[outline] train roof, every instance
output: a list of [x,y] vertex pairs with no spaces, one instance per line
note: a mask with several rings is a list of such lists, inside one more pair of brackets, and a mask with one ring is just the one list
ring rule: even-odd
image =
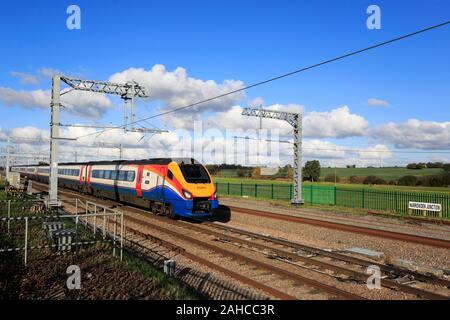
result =
[[[198,164],[200,163],[193,158],[149,158],[151,159],[129,160],[123,160],[101,161],[79,162],[69,162],[61,163],[57,164],[62,166],[66,165],[108,165],[112,164],[116,165],[137,164],[153,164],[166,165],[172,162],[177,162],[178,164],[185,163],[189,163]],[[46,166],[50,166],[47,164],[37,164],[33,165],[15,165],[11,167],[25,167]]]

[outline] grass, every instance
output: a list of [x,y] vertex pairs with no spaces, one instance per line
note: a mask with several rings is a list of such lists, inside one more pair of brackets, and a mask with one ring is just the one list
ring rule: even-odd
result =
[[169,277],[161,271],[155,268],[145,261],[125,252],[123,254],[123,262],[127,264],[130,269],[135,270],[144,275],[152,279],[152,280],[157,286],[161,287],[166,295],[171,297],[176,300],[195,300],[200,299],[198,295],[184,286],[174,279]]
[[[383,185],[373,185],[355,184],[337,183],[337,184],[326,182],[315,182],[313,183],[304,181],[303,185],[307,186],[311,185],[318,186],[334,186],[339,187],[344,189],[359,190],[367,190],[390,191],[420,192],[426,192],[441,193],[448,194],[450,191],[450,189],[445,187],[433,187],[411,186]],[[241,184],[252,185],[256,184],[261,185],[269,185],[273,184],[279,186],[288,186],[293,183],[288,179],[278,180],[257,179],[245,178],[220,177],[214,176],[212,181],[220,183]]]
[[[24,297],[33,298],[46,298],[46,293],[42,291],[42,287],[48,287],[56,286],[65,281],[57,281],[54,277],[46,278],[39,275],[55,272],[49,264],[44,267],[42,262],[50,259],[53,263],[62,258],[60,265],[63,261],[79,258],[79,263],[85,263],[93,268],[93,270],[97,270],[99,264],[104,263],[103,269],[130,277],[116,287],[109,285],[110,280],[108,275],[99,274],[99,283],[105,285],[100,288],[95,287],[85,292],[80,292],[81,296],[77,297],[65,296],[65,298],[74,299],[90,297],[108,298],[110,293],[115,294],[116,297],[126,296],[128,292],[126,287],[138,283],[140,287],[132,288],[131,297],[136,296],[140,298],[191,300],[199,299],[200,296],[175,279],[169,277],[149,263],[143,259],[126,252],[123,253],[123,261],[111,257],[111,248],[109,244],[97,244],[80,250],[78,254],[59,256],[48,249],[37,249],[29,251],[29,268],[23,268],[23,252],[14,252],[0,257],[0,297],[18,298],[23,289],[20,283],[27,279],[41,278],[39,283],[41,287],[33,288],[33,285],[27,287]],[[23,221],[11,221],[11,235],[6,233],[6,224],[0,224],[0,248],[24,246]],[[29,221],[29,246],[47,245],[49,240],[47,234],[42,228],[42,220],[37,219]],[[26,204],[26,200],[21,199],[14,202],[14,208],[10,208],[13,216],[31,215],[26,211],[20,212]],[[79,223],[78,230],[79,241],[93,240],[92,232]],[[74,227],[74,222],[70,218],[64,219],[65,229]],[[5,199],[5,192],[0,189],[0,199]],[[106,254],[107,259],[97,261],[97,256],[100,257]],[[151,288],[145,288],[145,284],[151,284]],[[65,271],[58,274],[65,275]],[[17,281],[9,281],[13,278]]]
[[374,175],[385,180],[397,180],[402,177],[408,175],[413,175],[417,177],[420,177],[428,175],[438,175],[443,173],[443,170],[439,168],[426,168],[418,170],[409,169],[403,168],[396,168],[392,167],[392,168],[332,168],[321,168],[321,176],[322,180],[327,174],[332,174],[336,171],[337,176],[341,178],[349,178],[354,175],[357,176],[365,176]]
[[[347,179],[354,175],[357,176],[365,176],[374,175],[385,180],[397,180],[402,177],[408,175],[413,175],[417,177],[420,177],[428,175],[438,175],[443,173],[443,170],[439,168],[426,168],[418,170],[409,169],[398,167],[399,168],[391,167],[383,167],[381,168],[321,168],[321,173],[320,178],[324,179],[327,174],[332,174],[336,172],[337,176],[341,178]],[[225,178],[238,178],[236,171],[236,169],[225,169],[221,170],[218,176]]]

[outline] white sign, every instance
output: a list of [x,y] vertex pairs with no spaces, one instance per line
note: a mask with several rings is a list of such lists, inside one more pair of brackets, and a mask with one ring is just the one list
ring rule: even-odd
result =
[[427,211],[432,211],[439,212],[443,209],[442,208],[441,204],[426,203],[418,202],[411,202],[410,200],[408,207],[410,209],[422,210]]

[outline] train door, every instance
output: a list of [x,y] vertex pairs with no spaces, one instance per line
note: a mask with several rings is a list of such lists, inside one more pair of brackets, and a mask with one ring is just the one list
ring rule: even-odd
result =
[[85,177],[85,172],[84,174],[85,170],[84,171],[85,167],[86,166],[81,166],[80,170],[79,183],[79,190],[81,191],[83,190],[83,186]]
[[136,180],[136,193],[137,197],[142,197],[142,182],[144,177],[143,176],[143,170],[144,166],[143,165],[139,165],[137,169]]
[[159,170],[159,173],[157,179],[157,189],[159,193],[159,200],[163,202],[165,201],[164,191],[165,181],[165,167],[161,166]]

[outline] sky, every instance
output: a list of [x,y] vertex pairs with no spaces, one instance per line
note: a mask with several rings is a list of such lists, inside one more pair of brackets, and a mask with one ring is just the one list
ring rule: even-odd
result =
[[[47,138],[49,129],[51,77],[56,74],[85,79],[120,82],[137,81],[149,91],[149,98],[136,101],[136,115],[143,118],[208,98],[355,50],[433,25],[450,20],[450,2],[445,0],[415,1],[233,1],[98,1],[19,1],[3,2],[0,11],[0,35],[2,42],[0,53],[0,140],[5,142],[7,134],[16,138],[15,148],[22,154],[37,152],[45,156],[49,145],[21,141],[20,137]],[[398,165],[418,161],[450,161],[450,40],[450,24],[443,27],[367,52],[205,104],[140,123],[146,127],[163,129],[170,132],[151,136],[117,130],[93,136],[94,129],[68,127],[62,128],[62,135],[76,137],[87,134],[92,135],[70,143],[63,143],[61,160],[73,160],[75,150],[82,160],[117,157],[115,149],[95,147],[95,143],[124,144],[126,158],[171,156],[187,145],[193,146],[186,153],[208,162],[241,161],[247,156],[251,165],[266,158],[271,165],[292,163],[292,145],[279,144],[279,158],[264,157],[264,152],[275,148],[272,142],[261,142],[256,150],[245,146],[245,142],[233,144],[233,135],[249,136],[259,128],[259,120],[239,115],[243,108],[261,105],[265,108],[303,113],[304,160],[319,158],[325,165]],[[60,115],[62,124],[123,124],[122,101],[116,97],[72,91],[61,98],[65,107]],[[292,139],[292,129],[283,121],[263,120],[263,128],[270,129],[268,139]],[[80,8],[81,29],[71,30],[67,27],[68,7],[74,4]],[[369,29],[366,22],[370,15],[366,12],[369,5],[377,5],[381,11],[380,29]],[[195,152],[198,143],[211,151],[213,146],[220,146],[223,152],[210,152],[206,156]],[[201,122],[206,132],[193,141],[194,124]]]

